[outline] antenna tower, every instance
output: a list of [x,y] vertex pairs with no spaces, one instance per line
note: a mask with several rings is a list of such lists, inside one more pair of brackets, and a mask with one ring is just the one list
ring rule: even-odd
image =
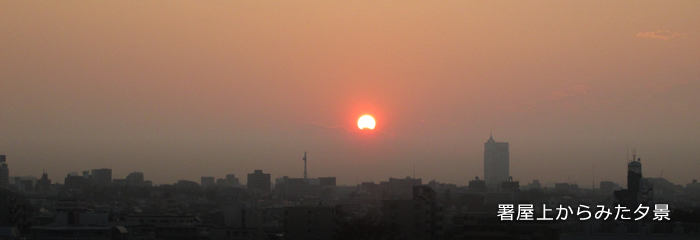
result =
[[303,157],[304,165],[304,169],[303,178],[306,179],[307,179],[308,176],[307,171],[307,159],[306,152],[307,154],[306,150],[304,153],[304,159]]
[[415,162],[413,165],[413,179],[415,179]]
[[592,170],[592,189],[595,189],[595,166],[593,163]]

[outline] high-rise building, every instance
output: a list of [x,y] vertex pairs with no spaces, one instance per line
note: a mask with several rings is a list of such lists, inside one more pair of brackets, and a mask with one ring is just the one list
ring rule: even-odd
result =
[[48,174],[45,172],[43,172],[41,179],[37,181],[35,188],[36,191],[45,192],[47,192],[51,190],[51,181],[52,180],[48,179]]
[[614,199],[613,200],[613,204],[619,204],[628,208],[634,208],[641,204],[647,205],[646,204],[653,199],[654,185],[642,176],[642,168],[641,159],[634,160],[635,156],[633,158],[628,164],[627,181],[627,189],[618,190],[613,192]]
[[510,176],[509,167],[509,142],[496,142],[491,135],[487,142],[485,143],[484,158],[484,180],[487,186],[488,187],[493,188],[499,186],[503,182],[507,182]]
[[92,171],[92,175],[95,182],[98,186],[102,186],[110,184],[112,181],[112,169],[103,168],[101,169],[93,169]]
[[81,176],[77,176],[72,174],[68,174],[65,179],[64,182],[64,188],[67,189],[82,189],[86,187],[94,185],[94,179],[86,178]]
[[234,174],[227,174],[226,176],[226,180],[229,186],[232,187],[236,187],[240,186],[240,183],[238,178],[236,178]]
[[230,186],[226,180],[227,179],[222,178],[218,178],[217,180],[216,178],[216,186],[219,188],[223,188],[230,187]]
[[131,172],[126,178],[126,180],[130,182],[139,183],[144,181],[144,174],[141,172]]
[[144,174],[141,172],[131,172],[126,178],[126,183],[130,186],[143,186],[144,180]]
[[201,177],[201,187],[203,188],[212,187],[216,186],[216,182],[214,177]]
[[6,156],[4,155],[0,155],[0,187],[10,188],[9,187],[9,169],[6,163],[5,164],[6,158]]
[[271,176],[270,174],[266,174],[261,170],[255,170],[254,173],[250,173],[248,174],[247,183],[247,188],[249,191],[253,191],[257,189],[266,192],[270,192],[271,184]]

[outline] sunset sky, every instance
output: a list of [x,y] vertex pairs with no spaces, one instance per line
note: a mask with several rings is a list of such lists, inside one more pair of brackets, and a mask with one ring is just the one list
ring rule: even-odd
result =
[[[339,185],[412,176],[414,163],[418,178],[465,185],[476,176],[483,177],[483,147],[491,131],[496,141],[510,142],[510,174],[523,185],[537,178],[543,183],[574,182],[585,188],[600,180],[626,183],[626,148],[636,148],[646,177],[663,177],[683,186],[700,175],[700,1],[18,1],[0,1],[0,154],[6,154],[11,176],[40,176],[44,168],[54,182],[62,182],[67,173],[104,167],[113,169],[113,178],[124,178],[129,172],[140,171],[157,184],[171,184],[182,178],[198,182],[203,175],[221,178],[232,172],[245,182],[247,173],[259,168],[275,177],[302,177],[304,151],[308,151],[310,177],[337,176]],[[358,130],[357,119],[366,113],[376,117],[375,130]]]

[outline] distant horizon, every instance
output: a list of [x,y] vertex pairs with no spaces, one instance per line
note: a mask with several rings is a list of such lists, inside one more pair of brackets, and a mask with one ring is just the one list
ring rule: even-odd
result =
[[[598,189],[602,181],[610,181],[619,185],[624,189],[624,184],[626,184],[626,178],[621,182],[614,181],[605,179],[601,180],[595,180],[595,187],[593,187],[589,184],[579,184],[579,181],[543,181],[540,179],[534,179],[524,182],[514,177],[514,181],[520,182],[521,187],[526,186],[534,180],[539,180],[542,187],[554,187],[555,184],[562,183],[576,184],[583,189]],[[149,179],[147,173],[142,171],[134,171],[124,174],[123,178],[119,177],[115,177],[114,170],[108,167],[100,167],[73,171],[63,174],[67,176],[72,173],[76,173],[80,176],[83,171],[91,171],[95,169],[102,169],[104,168],[113,170],[113,175],[112,179],[124,179],[131,173],[136,172],[140,172],[144,174],[145,180],[152,181],[154,185],[168,185],[174,184],[181,180],[186,180],[196,182],[201,185],[201,177],[213,177],[216,179],[225,179],[227,174],[231,174],[233,173],[228,173],[221,176],[209,175],[205,175],[194,179],[178,179],[171,183],[158,183]],[[284,177],[297,178],[304,178],[301,176],[285,175],[275,176],[273,173],[267,172],[263,169],[252,169],[250,172],[239,175],[240,174],[233,174],[238,178],[242,185],[245,185],[247,181],[247,174],[252,173],[256,170],[262,170],[264,173],[271,174],[271,179],[273,186],[275,179]],[[379,183],[383,181],[387,181],[391,178],[402,179],[414,177],[409,175],[405,177],[389,176],[385,178],[377,180],[373,180],[361,181],[357,184],[346,184],[338,184],[338,186],[356,186],[364,182],[372,182]],[[468,182],[475,179],[476,176],[467,180],[467,183],[458,183],[438,181],[438,182],[448,184],[454,184],[461,187],[464,186],[468,186]],[[421,179],[423,184],[427,184],[431,181],[436,180],[433,178],[423,178],[416,175],[415,179]],[[54,179],[49,175],[49,179],[51,179],[53,183],[59,183],[63,184],[63,181],[57,181],[65,179],[65,176]],[[41,175],[37,176],[29,174],[31,175],[10,175],[10,177],[35,177],[40,180]],[[660,176],[658,177],[648,176],[644,174],[644,165],[642,165],[643,175],[644,178],[660,178],[667,179]],[[684,186],[687,184],[692,182],[692,180],[686,183],[679,183],[668,180],[674,184]],[[336,177],[331,175],[325,176],[311,176],[308,178],[331,177]],[[624,179],[626,176],[626,163],[625,165],[625,170],[622,174]],[[631,153],[627,157],[632,157],[636,156]],[[483,174],[478,176],[483,181]],[[634,159],[630,158],[627,163]],[[49,171],[45,171],[48,175]]]
[[[700,5],[698,1],[638,2],[593,0],[582,2],[543,1],[527,2],[468,1],[412,2],[378,1],[372,2],[178,1],[73,1],[51,2],[0,1],[0,111],[0,154],[6,154],[11,175],[37,175],[45,168],[52,178],[61,182],[67,173],[108,166],[118,178],[139,170],[155,183],[171,183],[184,179],[234,174],[244,181],[247,173],[260,168],[274,177],[303,175],[303,151],[308,151],[309,176],[336,176],[339,184],[413,176],[413,165],[419,178],[463,185],[483,173],[483,145],[492,131],[495,141],[510,142],[510,175],[521,182],[578,182],[582,187],[603,180],[625,183],[627,149],[636,149],[643,162],[644,176],[663,176],[673,183],[687,183],[700,177],[700,110]],[[376,122],[361,130],[357,122],[362,115],[372,115]]]

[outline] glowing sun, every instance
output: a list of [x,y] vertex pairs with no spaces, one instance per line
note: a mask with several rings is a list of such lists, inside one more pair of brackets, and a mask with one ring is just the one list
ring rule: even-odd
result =
[[376,124],[374,119],[372,116],[368,115],[363,115],[365,116],[360,117],[358,121],[358,127],[361,129],[367,128],[370,129],[374,129]]

